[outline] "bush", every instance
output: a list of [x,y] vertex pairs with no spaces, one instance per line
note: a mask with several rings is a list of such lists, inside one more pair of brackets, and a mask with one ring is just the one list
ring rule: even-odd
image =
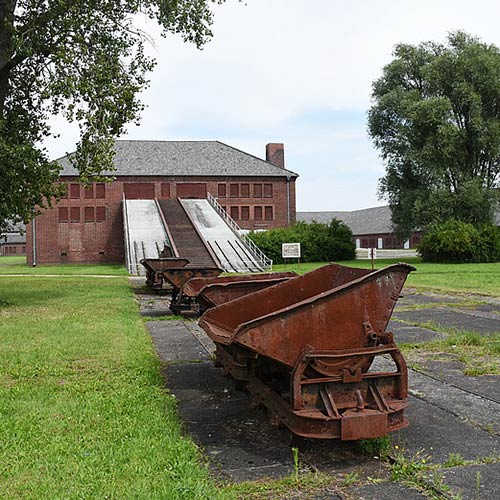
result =
[[475,263],[482,262],[495,262],[500,260],[500,230],[491,224],[486,224],[478,228],[471,224],[456,220],[450,220],[444,223],[432,226],[424,235],[419,247],[419,251],[424,261],[431,262]]
[[271,230],[263,232],[252,232],[248,235],[264,253],[276,263],[283,263],[282,252],[282,243],[301,243],[301,262],[319,262],[355,259],[355,248],[352,233],[346,225],[334,219],[330,224],[298,222],[288,228]]

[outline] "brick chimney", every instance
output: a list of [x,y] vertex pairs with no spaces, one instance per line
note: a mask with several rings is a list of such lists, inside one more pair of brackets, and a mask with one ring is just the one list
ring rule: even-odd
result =
[[284,143],[270,143],[266,145],[266,161],[271,163],[280,168],[285,168],[284,155]]

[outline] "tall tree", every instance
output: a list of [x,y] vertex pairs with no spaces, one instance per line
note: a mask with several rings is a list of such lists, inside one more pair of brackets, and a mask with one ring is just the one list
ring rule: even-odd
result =
[[400,234],[407,235],[413,230],[452,218],[475,224],[491,221],[497,203],[500,174],[500,50],[495,45],[488,45],[463,32],[450,33],[446,45],[428,42],[415,46],[404,44],[397,45],[394,52],[394,60],[385,67],[382,76],[373,83],[373,104],[368,114],[369,132],[386,165],[386,172],[379,185],[379,193],[389,201],[395,226]]
[[200,48],[211,35],[212,14],[209,5],[221,0],[0,0],[0,235],[8,220],[31,220],[34,206],[44,206],[61,193],[57,183],[59,167],[50,161],[41,144],[50,133],[48,117],[61,112],[68,120],[79,124],[81,137],[71,161],[79,171],[82,181],[87,182],[105,170],[112,170],[113,142],[123,131],[126,123],[137,120],[142,107],[137,97],[138,92],[147,85],[146,73],[154,67],[154,60],[146,56],[144,49],[148,37],[134,25],[138,13],[161,24],[163,34],[176,33]]

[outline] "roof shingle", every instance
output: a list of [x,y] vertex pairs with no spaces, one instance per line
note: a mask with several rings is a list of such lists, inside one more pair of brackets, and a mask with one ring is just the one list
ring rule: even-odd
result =
[[[218,141],[142,141],[120,140],[115,142],[115,153],[114,162],[116,172],[104,172],[104,175],[123,176],[268,176],[280,177],[284,176],[297,177],[296,173],[276,166],[268,162]],[[78,172],[71,165],[66,155],[55,161],[63,167],[60,176],[77,176]]]

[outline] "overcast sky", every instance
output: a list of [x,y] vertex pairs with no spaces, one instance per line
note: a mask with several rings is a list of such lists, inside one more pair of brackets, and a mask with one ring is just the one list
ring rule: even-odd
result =
[[[384,167],[366,132],[366,113],[370,105],[371,82],[380,76],[383,66],[389,62],[394,45],[401,42],[416,44],[428,40],[443,42],[448,32],[461,29],[478,36],[486,42],[500,45],[500,3],[495,1],[423,0],[416,2],[389,0],[248,0],[244,2],[230,1],[215,8],[214,38],[201,52],[173,35],[166,39],[155,36],[155,46],[149,48],[159,62],[151,76],[151,86],[143,95],[143,101],[148,107],[143,113],[140,127],[130,126],[124,138],[166,140],[219,140],[260,157],[265,157],[265,143],[284,142],[286,167],[300,174],[297,184],[297,210],[353,210],[385,204],[377,198],[378,179],[384,174]],[[55,119],[53,125],[61,134],[60,138],[46,143],[54,159],[73,149],[76,141],[76,130]],[[152,22],[146,28],[152,35],[158,32]]]

